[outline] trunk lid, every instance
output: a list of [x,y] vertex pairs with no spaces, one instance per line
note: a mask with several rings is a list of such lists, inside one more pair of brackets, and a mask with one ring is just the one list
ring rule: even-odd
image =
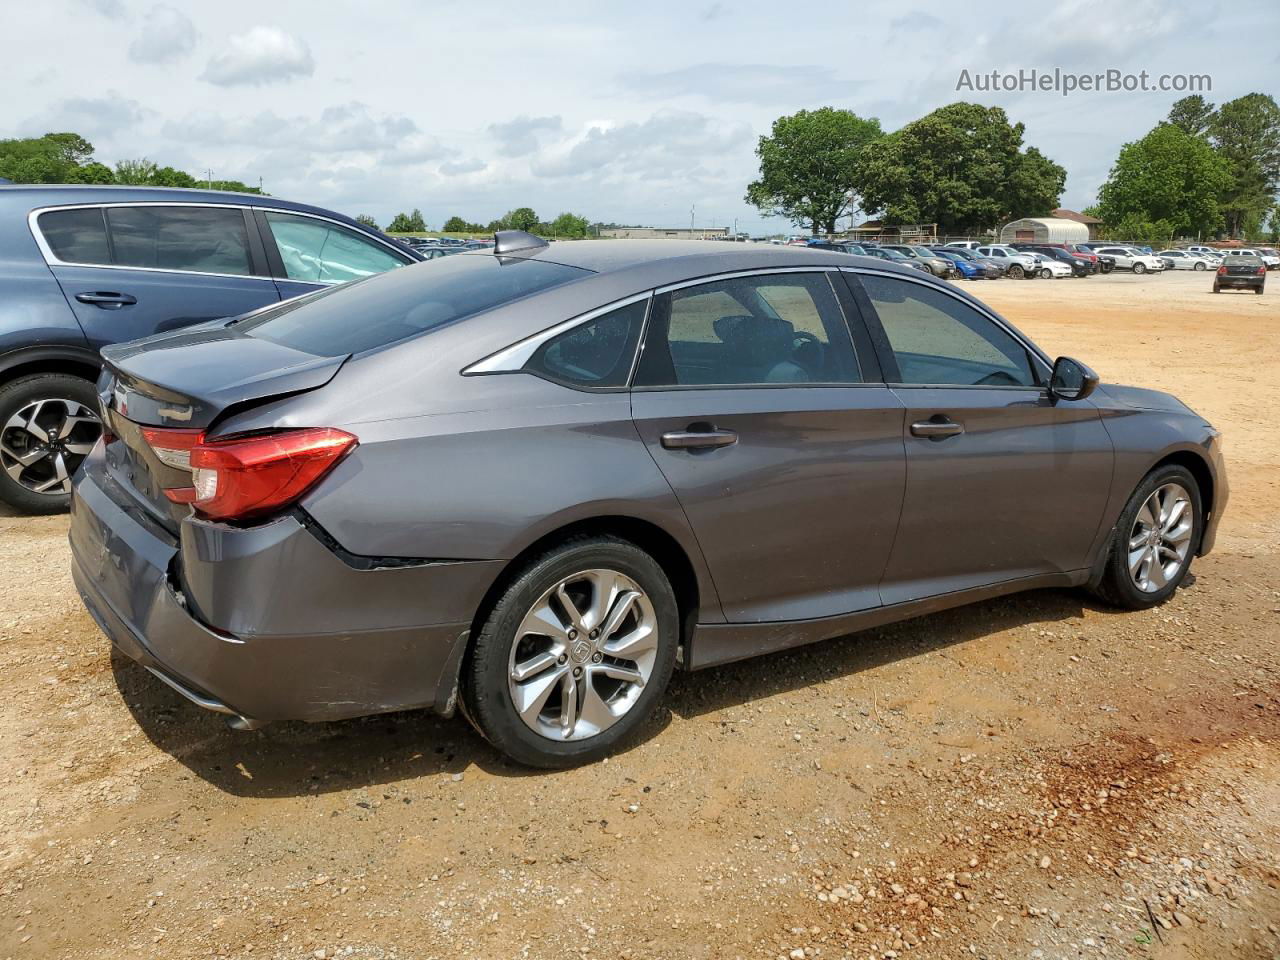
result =
[[1229,259],[1225,264],[1227,276],[1251,276],[1258,275],[1260,270],[1263,266],[1262,261],[1252,262],[1244,262],[1232,263]]
[[168,529],[176,531],[191,507],[171,500],[164,490],[190,486],[190,472],[162,459],[143,431],[155,427],[197,433],[208,429],[230,410],[318,388],[329,382],[349,356],[321,357],[264,339],[237,334],[232,326],[207,327],[108,347],[101,352],[106,363],[98,387],[105,427],[118,439],[106,445],[106,464],[114,478]]

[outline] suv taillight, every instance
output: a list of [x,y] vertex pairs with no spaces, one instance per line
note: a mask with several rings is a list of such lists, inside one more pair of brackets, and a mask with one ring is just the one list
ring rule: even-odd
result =
[[191,470],[191,486],[166,489],[165,494],[172,502],[191,503],[198,515],[215,520],[248,520],[275,512],[298,500],[359,443],[356,437],[334,428],[301,428],[207,439],[197,430],[144,429],[145,437],[160,459],[172,467]]

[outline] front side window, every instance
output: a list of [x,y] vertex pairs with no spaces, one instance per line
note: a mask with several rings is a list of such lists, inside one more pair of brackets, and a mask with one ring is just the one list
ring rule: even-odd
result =
[[823,272],[753,276],[708,282],[664,294],[655,299],[652,318],[636,381],[638,386],[750,385],[860,382],[861,378],[848,329],[828,278]]
[[252,268],[244,217],[241,209],[195,206],[107,207],[106,214],[113,252],[113,263],[121,266],[233,275],[252,275]]
[[265,216],[283,262],[287,278],[293,280],[322,283],[340,283],[384,272],[404,265],[405,261],[383,246],[339,225],[310,217],[266,211]]
[[648,304],[647,299],[615,309],[583,323],[551,339],[541,346],[525,366],[525,370],[566,385],[593,388],[615,388],[627,385]]
[[860,280],[877,313],[898,366],[900,383],[922,385],[1036,386],[1036,381],[1026,349],[1009,333],[968,305],[940,290],[908,281],[865,274]]

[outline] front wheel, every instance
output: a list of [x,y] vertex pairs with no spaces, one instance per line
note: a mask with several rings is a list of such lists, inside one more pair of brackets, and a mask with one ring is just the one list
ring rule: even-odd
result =
[[33,514],[48,514],[66,510],[70,501],[72,477],[102,433],[95,386],[86,379],[69,374],[51,373],[22,377],[0,388],[0,498],[21,512]]
[[1183,467],[1171,464],[1154,470],[1145,477],[1132,494],[1113,532],[1104,574],[1096,589],[1099,596],[1113,605],[1130,609],[1145,609],[1162,603],[1170,597],[1185,578],[1200,542],[1203,516],[1199,487],[1191,473]]
[[1193,270],[1198,271],[1203,271],[1207,268],[1204,263],[1200,261],[1196,261],[1193,266]]
[[592,761],[607,755],[642,724],[662,695],[674,667],[679,628],[678,610],[672,588],[657,561],[633,544],[610,536],[575,539],[540,556],[523,569],[496,603],[478,633],[463,672],[464,712],[487,740],[514,760],[533,767],[558,768]]
[[1021,279],[1024,275],[1024,270],[1022,266],[1018,264],[1014,264],[1009,267],[1007,272],[1009,276],[1016,279]]
[[1135,263],[1132,268],[1134,273],[1140,275],[1146,272],[1146,266],[1141,263]]
[[1045,279],[1050,279],[1054,276],[1051,270],[1047,268],[1042,268],[1039,272],[1040,278]]

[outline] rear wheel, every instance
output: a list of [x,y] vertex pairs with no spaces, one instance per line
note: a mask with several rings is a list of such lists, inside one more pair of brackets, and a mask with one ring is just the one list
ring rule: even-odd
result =
[[0,389],[0,498],[22,512],[36,514],[56,513],[67,509],[70,499],[72,476],[102,434],[95,388],[88,380],[70,374],[37,374],[17,379]]
[[575,539],[534,559],[499,598],[476,637],[464,670],[463,689],[467,715],[489,742],[520,763],[543,768],[566,767],[604,757],[642,724],[664,692],[674,666],[680,624],[672,586],[654,559],[631,543],[610,536]]
[[1150,472],[1134,491],[1115,528],[1103,577],[1096,592],[1110,604],[1131,609],[1143,609],[1161,604],[1171,596],[1185,578],[1200,542],[1203,515],[1199,487],[1191,473],[1181,466],[1167,465]]

